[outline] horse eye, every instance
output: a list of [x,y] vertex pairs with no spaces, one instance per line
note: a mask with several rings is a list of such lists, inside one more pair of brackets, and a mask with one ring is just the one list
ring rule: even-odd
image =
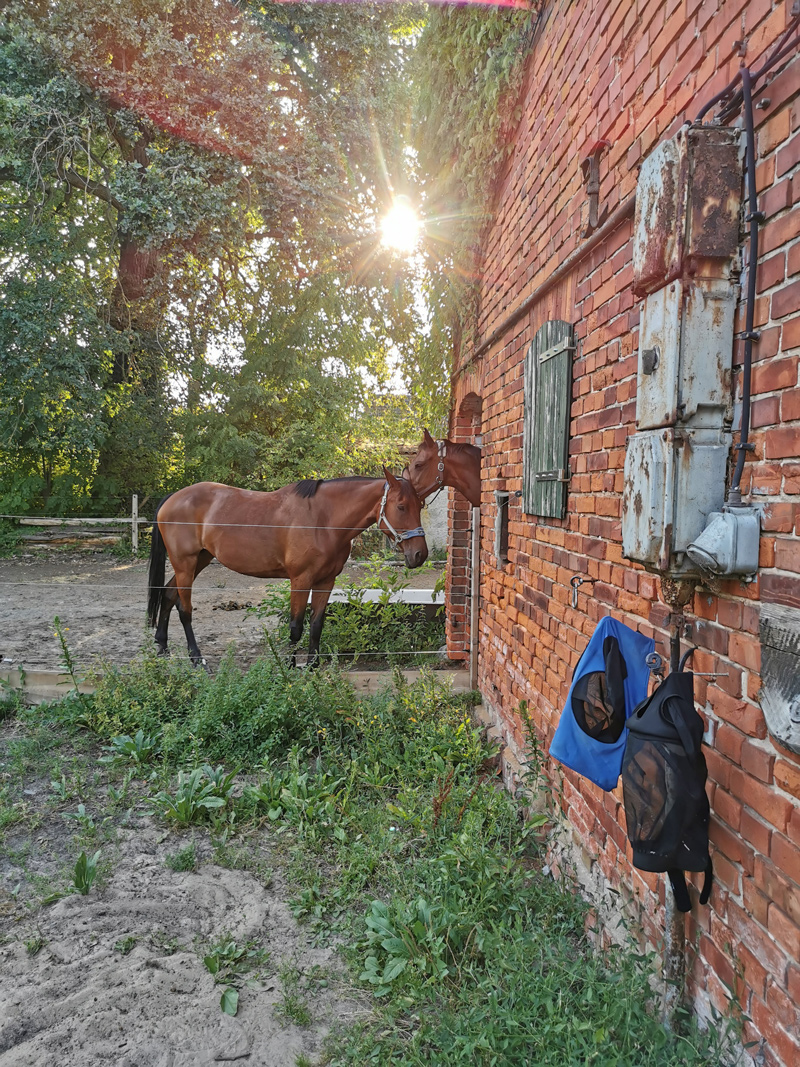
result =
[[398,504],[398,510],[401,511],[405,511],[406,509],[405,505],[401,504]]

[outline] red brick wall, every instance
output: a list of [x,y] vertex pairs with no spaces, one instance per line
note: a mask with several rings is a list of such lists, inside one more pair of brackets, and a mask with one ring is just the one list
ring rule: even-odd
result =
[[[628,220],[503,335],[454,388],[454,411],[468,391],[482,395],[483,468],[480,686],[510,743],[525,743],[516,710],[521,698],[529,702],[545,747],[549,746],[576,662],[599,618],[610,613],[653,637],[667,657],[669,609],[661,599],[660,580],[621,556],[621,497],[626,440],[634,427],[639,310],[632,293],[631,224]],[[686,611],[698,646],[693,669],[719,675],[697,679],[698,705],[711,724],[713,743],[707,747],[716,882],[710,904],[686,917],[687,944],[697,939],[689,986],[699,1010],[725,1009],[733,982],[747,1016],[743,1040],[757,1042],[765,1064],[787,1067],[800,1059],[800,760],[769,738],[758,699],[760,683],[759,603],[769,601],[800,607],[800,384],[800,58],[790,57],[769,86],[756,86],[757,122],[759,203],[769,218],[761,229],[756,324],[763,334],[753,353],[753,442],[742,485],[753,500],[767,501],[756,582],[721,581],[714,592],[699,586]],[[522,119],[496,204],[494,223],[485,235],[480,336],[487,337],[581,242],[587,214],[579,164],[591,143],[606,137],[612,146],[602,157],[600,207],[611,212],[635,190],[640,161],[730,81],[742,61],[755,68],[789,23],[791,3],[768,0],[609,0],[604,4],[563,0],[547,5],[529,60]],[[509,566],[498,568],[493,556],[494,490],[522,487],[523,356],[537,328],[553,316],[574,322],[577,336],[571,426],[571,479],[567,517],[562,521],[527,517],[512,495],[509,514]],[[589,865],[639,906],[645,932],[656,942],[664,930],[664,879],[636,872],[630,864],[619,790],[605,794],[567,770],[562,803]],[[576,610],[571,607],[569,578],[577,572],[595,580],[581,587]]]

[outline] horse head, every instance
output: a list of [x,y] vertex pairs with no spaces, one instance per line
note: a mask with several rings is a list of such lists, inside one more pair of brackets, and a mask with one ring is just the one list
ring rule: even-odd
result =
[[421,502],[411,483],[403,478],[397,478],[384,466],[386,482],[377,521],[377,526],[394,539],[395,547],[402,548],[407,566],[412,569],[421,566],[427,558],[428,550],[420,520]]
[[428,430],[423,429],[423,440],[408,466],[408,479],[421,499],[425,499],[444,485],[444,460],[441,446],[431,435]]

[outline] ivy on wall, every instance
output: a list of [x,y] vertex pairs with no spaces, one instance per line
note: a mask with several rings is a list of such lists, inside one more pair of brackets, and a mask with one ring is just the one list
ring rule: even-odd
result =
[[449,6],[431,9],[414,58],[414,75],[417,89],[416,144],[420,177],[424,188],[429,246],[429,301],[433,310],[432,343],[465,348],[474,329],[479,268],[477,247],[481,229],[490,220],[492,198],[502,166],[513,149],[512,132],[521,117],[520,91],[525,63],[541,8],[535,0],[530,9]]

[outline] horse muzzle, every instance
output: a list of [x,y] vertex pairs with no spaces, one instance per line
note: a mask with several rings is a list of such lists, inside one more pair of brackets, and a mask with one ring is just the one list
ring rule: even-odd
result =
[[419,567],[425,562],[428,557],[428,547],[424,536],[414,536],[402,543],[402,545],[406,566],[410,569],[414,569]]

